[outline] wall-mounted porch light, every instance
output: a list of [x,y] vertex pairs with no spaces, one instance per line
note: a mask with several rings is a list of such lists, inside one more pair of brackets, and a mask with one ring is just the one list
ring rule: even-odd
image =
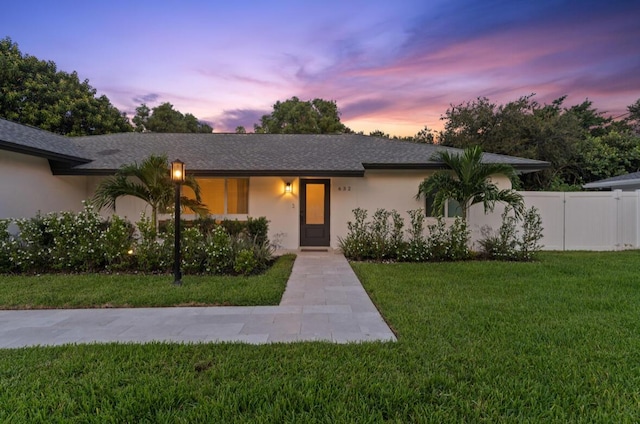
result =
[[292,193],[292,186],[291,182],[286,182],[285,187],[285,193]]

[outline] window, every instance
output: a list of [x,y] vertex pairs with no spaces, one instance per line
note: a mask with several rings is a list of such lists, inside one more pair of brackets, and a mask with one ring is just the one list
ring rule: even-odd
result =
[[[249,178],[196,178],[201,190],[202,202],[207,205],[210,214],[217,215],[240,214],[248,214]],[[191,191],[187,188],[191,192],[187,195],[193,195]]]
[[[462,209],[460,205],[457,201],[449,198],[445,205],[444,212],[442,216],[450,218],[462,216]],[[435,195],[433,193],[425,197],[425,209],[427,217],[437,217],[439,214],[434,214],[432,210],[433,206],[434,200]]]

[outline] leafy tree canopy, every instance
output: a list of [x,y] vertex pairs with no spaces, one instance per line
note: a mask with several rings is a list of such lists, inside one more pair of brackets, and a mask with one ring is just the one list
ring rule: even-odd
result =
[[[477,145],[490,152],[547,161],[552,165],[549,169],[522,176],[525,189],[561,189],[569,187],[580,187],[583,183],[624,173],[636,171],[640,165],[636,157],[640,139],[628,121],[613,122],[612,117],[606,117],[593,106],[591,101],[587,100],[580,104],[566,108],[562,106],[567,96],[560,97],[549,104],[542,105],[535,101],[533,93],[501,106],[493,103],[485,97],[450,107],[441,119],[446,121],[444,130],[438,134],[438,141],[441,145],[463,148]],[[629,106],[630,116],[633,116],[634,106]]]
[[283,102],[277,101],[273,106],[273,112],[268,115],[263,115],[259,124],[254,124],[254,129],[256,133],[264,133],[279,134],[283,133],[292,134],[317,134],[350,133],[352,131],[340,122],[340,115],[335,101],[329,101],[317,98],[309,101],[300,101],[296,96]]
[[16,122],[37,127],[58,134],[73,136],[100,134],[131,131],[132,129],[125,114],[114,107],[105,95],[97,96],[96,91],[87,80],[81,81],[76,72],[69,73],[57,70],[56,64],[52,61],[46,61],[21,53],[17,45],[8,37],[0,40],[0,117]]
[[139,106],[136,110],[136,114],[132,120],[135,125],[135,131],[142,132],[148,131],[162,133],[209,133],[213,132],[213,128],[204,121],[200,121],[191,113],[183,114],[179,111],[174,109],[172,103],[166,102],[151,109],[144,103]]

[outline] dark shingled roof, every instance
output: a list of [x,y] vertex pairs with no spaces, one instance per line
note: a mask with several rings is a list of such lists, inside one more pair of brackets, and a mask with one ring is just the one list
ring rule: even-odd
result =
[[[28,128],[21,139],[27,145],[36,143],[39,148],[44,149],[48,140],[44,135],[48,135],[56,143],[51,146],[65,151],[91,160],[84,163],[70,165],[58,164],[52,167],[57,175],[110,175],[122,165],[142,161],[152,154],[166,154],[170,161],[179,159],[186,163],[188,172],[198,175],[242,176],[259,175],[288,176],[363,176],[365,169],[437,169],[443,167],[441,162],[433,160],[434,152],[445,149],[456,152],[461,150],[434,145],[413,143],[354,134],[319,135],[315,134],[180,134],[152,133],[127,133],[67,138]],[[549,166],[546,162],[486,153],[482,159],[487,162],[509,164],[521,172],[535,171]],[[30,141],[31,131],[36,131],[40,137],[35,141]],[[0,126],[0,140],[5,136]]]
[[69,142],[69,138],[36,128],[16,123],[0,118],[0,149],[8,150],[72,164],[85,163],[90,161],[80,147]]
[[640,172],[631,173],[605,179],[604,179],[589,183],[583,185],[583,188],[640,188]]

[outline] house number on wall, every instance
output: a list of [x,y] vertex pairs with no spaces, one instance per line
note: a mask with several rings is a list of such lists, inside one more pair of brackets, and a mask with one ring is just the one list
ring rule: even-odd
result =
[[339,191],[351,191],[351,187],[349,186],[342,186],[340,187],[339,185],[338,190]]

